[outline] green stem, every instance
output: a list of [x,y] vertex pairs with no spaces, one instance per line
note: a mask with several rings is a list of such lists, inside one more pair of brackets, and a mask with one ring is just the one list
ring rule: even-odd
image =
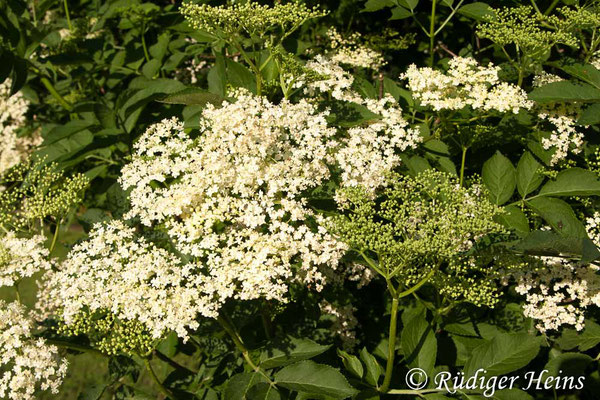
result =
[[415,395],[419,396],[425,394],[433,393],[446,392],[446,390],[442,389],[425,389],[421,390],[391,390],[387,392],[387,394],[402,395]]
[[72,111],[73,107],[58,93],[50,81],[45,77],[41,77],[41,79],[40,79],[42,83],[47,89],[54,98],[68,111]]
[[145,357],[146,358],[143,358],[145,366],[149,373],[152,379],[158,387],[160,392],[166,397],[171,399],[175,399],[175,398],[172,394],[160,381],[152,368],[152,367],[150,363],[149,358]]
[[145,58],[146,60],[146,62],[150,62],[150,57],[148,52],[146,43],[145,38],[145,24],[142,24],[141,35],[141,40]]
[[551,4],[546,10],[544,13],[545,16],[550,15],[550,14],[554,9],[556,7],[560,0],[554,0]]
[[72,30],[72,26],[70,16],[68,5],[68,1],[66,0],[65,0],[63,2],[68,25],[69,30]]
[[226,333],[230,336],[233,341],[235,345],[242,354],[243,357],[246,362],[255,372],[259,373],[265,377],[272,386],[274,383],[270,378],[251,358],[248,350],[245,346],[241,338],[237,332],[234,326],[229,323],[224,317],[220,316],[217,319],[218,323],[222,326]]
[[173,368],[177,370],[183,370],[188,371],[193,373],[197,373],[198,372],[194,371],[187,367],[181,365],[166,355],[159,351],[155,349],[153,353],[157,358],[164,362],[168,364]]
[[464,173],[466,157],[466,153],[468,149],[468,148],[463,146],[462,149],[461,169],[460,170],[460,182],[459,180],[460,186],[463,186],[464,178]]
[[36,5],[36,1],[38,0],[32,0],[32,11],[33,23],[34,27],[37,27],[37,18]]
[[19,286],[19,282],[17,281],[14,286],[15,289],[16,299],[19,303],[22,303],[20,294],[18,284]]
[[363,252],[365,251],[357,251],[368,264],[370,267],[381,275],[385,277],[387,277],[380,268],[376,265],[374,261]]
[[430,67],[433,67],[434,63],[434,52],[435,30],[435,22],[436,4],[436,0],[432,1],[431,15],[429,35],[430,42],[429,46],[430,56]]
[[424,278],[415,285],[409,289],[404,291],[399,294],[398,293],[398,298],[402,298],[411,294],[415,292],[425,284],[434,275],[437,270],[437,267],[431,270]]
[[260,69],[251,59],[248,55],[243,49],[241,45],[237,43],[234,39],[231,43],[232,43],[235,48],[239,51],[243,58],[248,64],[255,73],[255,77],[257,89],[257,95],[260,96],[262,92],[262,78]]
[[450,14],[443,22],[438,28],[435,32],[435,36],[436,35],[442,31],[443,29],[456,13],[459,9],[464,1],[465,0],[461,0],[458,4],[455,5]]
[[60,228],[60,221],[57,221],[51,244],[49,251],[49,254],[51,254],[54,249],[56,245],[59,234]]
[[264,305],[261,310],[261,317],[264,331],[267,339],[270,340],[272,339],[272,327],[271,318],[269,314],[269,310],[268,305]]
[[46,343],[67,349],[74,350],[82,352],[86,352],[104,357],[109,357],[103,353],[96,349],[86,346],[55,339],[45,339]]
[[398,298],[394,297],[392,301],[392,307],[391,312],[389,329],[388,348],[388,356],[383,384],[379,389],[380,392],[384,393],[388,392],[392,376],[394,364],[396,339],[397,323],[398,303]]
[[540,15],[543,15],[541,11],[537,5],[535,0],[530,0],[531,3],[536,12]]

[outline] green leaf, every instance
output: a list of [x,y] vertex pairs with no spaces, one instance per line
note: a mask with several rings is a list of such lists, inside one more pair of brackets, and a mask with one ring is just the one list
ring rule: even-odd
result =
[[491,200],[496,204],[500,205],[506,202],[512,197],[516,184],[516,177],[515,168],[509,160],[497,150],[495,155],[485,162],[483,166],[482,175],[483,182],[488,189],[490,193]]
[[309,360],[305,360],[285,367],[275,375],[275,380],[277,384],[288,389],[302,392],[318,396],[322,395],[329,396],[335,399],[344,399],[355,395],[358,391],[351,386],[343,375],[338,370],[327,365],[319,364]]
[[240,63],[234,61],[230,59],[226,60],[227,73],[227,77],[232,86],[237,87],[241,87],[247,89],[252,93],[256,93],[256,80],[254,74],[247,67]]
[[526,366],[529,362],[535,358],[539,351],[541,341],[540,337],[533,336],[527,333],[500,333],[491,340],[486,342],[473,350],[471,357],[467,362],[465,366],[465,377],[472,377],[478,369],[485,369],[487,372],[487,376],[500,376],[514,371]]
[[464,398],[471,400],[533,400],[533,397],[526,392],[520,389],[512,388],[514,389],[508,389],[498,390],[491,394],[491,389],[487,396],[479,395],[469,395]]
[[288,365],[303,360],[312,358],[328,350],[332,346],[328,345],[321,345],[309,339],[301,339],[289,337],[284,343],[275,344],[261,352],[260,359],[260,366],[265,369],[273,368]]
[[419,0],[398,0],[398,4],[412,11],[416,8],[419,2]]
[[157,59],[151,59],[149,62],[145,63],[142,69],[142,74],[146,77],[150,79],[157,75],[158,72],[161,66],[161,61]]
[[372,12],[380,10],[384,8],[391,7],[395,6],[395,1],[393,0],[369,0],[365,3],[364,7],[361,12]]
[[372,386],[378,386],[378,380],[382,373],[382,369],[376,359],[373,355],[369,353],[365,346],[359,354],[362,361],[366,367],[365,380]]
[[404,7],[398,6],[392,9],[392,16],[388,19],[391,20],[398,20],[408,18],[414,13]]
[[356,356],[349,354],[343,350],[337,349],[337,353],[342,359],[342,361],[346,369],[355,376],[360,379],[362,379],[364,371],[363,366],[359,359]]
[[555,63],[553,64],[567,73],[599,89],[600,89],[600,70],[596,69],[593,65],[576,62],[572,60],[567,60],[561,63]]
[[553,196],[583,196],[600,195],[600,181],[595,173],[591,171],[578,168],[572,168],[562,171],[558,174],[555,180],[548,181],[542,188],[539,193],[539,195]]
[[439,393],[429,393],[431,394],[427,394],[423,395],[423,398],[427,400],[449,400],[450,398]]
[[529,233],[529,222],[526,216],[521,209],[513,205],[508,206],[504,207],[504,213],[495,216],[494,219],[496,220],[507,228],[516,231],[518,234],[523,235]]
[[221,54],[217,54],[215,64],[209,71],[207,76],[208,88],[210,92],[223,96],[225,96],[226,90],[226,71],[224,58]]
[[156,349],[168,357],[172,357],[176,355],[177,352],[178,338],[177,334],[174,332],[170,332],[159,344]]
[[590,356],[580,353],[570,352],[572,353],[563,353],[549,360],[544,369],[548,370],[548,376],[581,376],[586,368],[593,360]]
[[278,390],[269,383],[265,382],[261,382],[251,387],[248,391],[246,397],[247,400],[280,400],[281,396]]
[[49,163],[55,161],[64,160],[81,150],[93,142],[93,134],[88,130],[84,130],[70,136],[57,141],[48,146],[44,147],[36,153],[42,157],[46,157],[45,161]]
[[411,367],[417,367],[423,369],[426,373],[430,374],[434,369],[437,353],[437,342],[435,334],[428,321],[421,315],[414,315],[405,325],[401,334],[401,345],[405,358],[407,364]]
[[209,103],[216,105],[221,105],[225,99],[221,96],[198,88],[189,87],[181,91],[173,93],[157,101],[162,103],[173,104],[196,105],[201,105],[203,106]]
[[592,125],[600,123],[600,103],[589,104],[586,108],[584,108],[576,124],[583,125]]
[[51,129],[46,136],[44,140],[43,144],[47,146],[60,140],[61,139],[68,137],[78,132],[85,130],[93,125],[93,121],[83,120],[74,120],[70,121],[63,125],[59,125]]
[[97,384],[86,387],[78,396],[76,400],[99,400],[108,386],[107,384]]
[[522,241],[512,246],[513,250],[527,254],[542,256],[555,256],[561,254],[580,256],[582,262],[587,263],[600,258],[600,252],[588,237],[566,237],[558,234],[552,231],[542,231],[539,230],[531,232]]
[[228,380],[224,393],[224,398],[231,400],[248,400],[247,394],[251,387],[260,382],[266,381],[262,375],[255,373],[246,372],[244,373],[240,373],[235,375]]
[[571,237],[587,237],[586,229],[576,216],[570,205],[564,201],[560,199],[548,197],[538,197],[527,201],[526,204],[545,220],[554,230],[564,236]]
[[557,81],[537,88],[529,93],[529,98],[539,103],[566,102],[571,102],[575,101],[580,102],[596,102],[600,101],[600,89],[585,83],[579,83],[568,81]]
[[577,347],[581,351],[586,351],[592,349],[600,343],[600,325],[591,320],[586,320],[583,331],[579,332],[574,329],[565,329],[558,341],[559,346],[564,350],[570,350]]
[[517,174],[517,188],[520,194],[523,198],[528,194],[535,190],[544,181],[544,176],[539,171],[542,166],[531,154],[530,152],[526,151],[520,159],[518,163],[516,172]]
[[476,2],[468,4],[463,6],[458,9],[457,13],[465,16],[472,19],[477,20],[482,20],[484,17],[494,15],[494,11],[488,4],[481,2]]

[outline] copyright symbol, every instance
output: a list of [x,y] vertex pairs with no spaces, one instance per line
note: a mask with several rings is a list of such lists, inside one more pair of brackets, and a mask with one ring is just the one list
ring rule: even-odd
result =
[[414,368],[409,370],[406,376],[405,380],[407,385],[409,389],[418,390],[423,388],[427,385],[428,377],[426,373],[423,369],[418,368]]

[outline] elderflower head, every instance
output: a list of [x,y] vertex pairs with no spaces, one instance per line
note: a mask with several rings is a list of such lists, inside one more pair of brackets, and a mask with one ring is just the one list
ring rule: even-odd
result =
[[484,22],[478,25],[477,32],[480,37],[489,39],[500,46],[515,45],[528,57],[539,57],[554,45],[559,43],[574,47],[578,47],[578,41],[574,34],[561,26],[550,28],[548,22],[554,22],[553,17],[546,17],[537,12],[530,6],[520,6],[512,8],[503,8],[494,10],[494,15],[485,18]]
[[[491,278],[480,273],[491,269],[485,257],[476,257],[472,253],[479,254],[478,243],[485,236],[502,234],[505,230],[493,220],[494,215],[501,213],[501,209],[489,202],[479,184],[468,188],[461,187],[455,179],[446,174],[428,169],[414,178],[400,175],[390,175],[390,184],[378,199],[374,199],[365,187],[346,188],[342,190],[345,201],[340,204],[341,214],[334,217],[328,225],[330,232],[348,244],[350,248],[362,256],[377,273],[392,277],[405,287],[411,287],[426,277],[446,296],[459,300],[473,301],[477,304],[493,305],[497,296],[496,285],[487,284]],[[457,262],[470,257],[476,258],[467,262]],[[375,256],[376,261],[369,260]]]
[[38,390],[47,390],[56,395],[67,371],[67,360],[59,358],[57,346],[48,345],[43,338],[35,338],[33,334],[34,322],[27,314],[24,306],[16,302],[8,303],[0,300],[0,398],[19,400],[34,400]]
[[[551,164],[555,164],[566,158],[570,151],[576,154],[582,151],[584,134],[576,129],[577,125],[577,121],[580,115],[582,107],[581,103],[573,102],[569,103],[558,102],[536,105],[536,109],[538,117],[541,121],[547,121],[554,127],[549,137],[543,137],[541,144],[545,150],[553,149],[554,151],[550,160]],[[564,80],[558,76],[544,72],[539,75],[535,76],[533,80],[533,86],[538,87]]]
[[374,69],[376,70],[385,65],[385,61],[380,53],[364,45],[359,43],[361,37],[360,33],[354,33],[348,39],[343,38],[335,28],[330,28],[327,33],[333,53],[330,58],[334,63],[341,64],[345,64],[354,67]]
[[398,153],[417,146],[422,140],[419,130],[408,128],[408,123],[403,119],[401,111],[393,97],[386,95],[381,100],[366,99],[361,102],[373,113],[382,116],[379,120],[373,121],[365,126],[351,127],[347,132],[347,136],[341,139],[343,145],[336,153],[335,157],[342,171],[341,177],[343,186],[356,186],[361,185],[373,191],[385,184],[387,174],[400,164],[400,157]]
[[274,36],[279,38],[278,42],[300,27],[305,21],[326,15],[326,13],[314,8],[309,8],[301,2],[293,1],[284,4],[278,3],[272,6],[263,5],[253,1],[249,1],[227,6],[210,6],[206,4],[194,4],[190,2],[183,3],[181,12],[193,28],[205,31],[227,41],[232,41],[237,44],[240,36],[255,39],[268,39],[272,41]]
[[45,165],[43,160],[30,160],[17,166],[9,171],[0,181],[11,182],[11,188],[0,192],[0,225],[10,229],[14,228],[24,229],[49,215],[57,219],[63,218],[73,207],[81,201],[84,190],[87,186],[89,181],[83,174],[74,174],[70,177],[64,177],[64,173],[58,170],[56,164]]
[[420,101],[422,105],[432,107],[435,111],[446,110],[459,110],[465,107],[470,107],[475,110],[518,113],[521,108],[530,109],[534,103],[528,100],[526,92],[519,87],[515,85],[499,81],[498,75],[499,67],[491,65],[485,67],[480,65],[473,58],[455,57],[449,61],[449,70],[445,73],[428,67],[420,68],[413,64],[408,69],[400,78],[408,80],[408,86],[414,98]]
[[400,164],[400,158],[398,154],[408,149],[414,149],[423,140],[418,129],[408,127],[408,122],[402,117],[402,111],[397,102],[391,95],[387,94],[380,99],[365,98],[352,88],[354,77],[341,66],[339,62],[320,54],[306,64],[306,68],[313,70],[324,78],[314,80],[305,85],[305,94],[312,98],[320,94],[329,94],[335,99],[343,102],[356,103],[379,117],[365,124],[348,129],[340,140],[342,145],[336,152],[336,160],[342,171],[341,177],[343,186],[367,185],[373,190],[384,184],[386,174]]
[[11,79],[6,79],[0,86],[0,176],[12,167],[25,160],[33,148],[40,144],[41,138],[38,134],[28,137],[18,137],[17,132],[25,123],[25,116],[29,104],[20,92],[10,96]]
[[[154,245],[136,234],[134,228],[130,228],[116,219],[104,225],[98,223],[90,233],[90,238],[74,246],[57,271],[49,274],[42,285],[38,308],[48,316],[56,314],[67,327],[72,326],[75,332],[92,330],[89,326],[82,328],[81,324],[96,324],[94,314],[108,313],[112,315],[97,322],[108,326],[91,326],[97,330],[107,332],[119,328],[126,337],[120,339],[128,341],[135,340],[135,335],[146,335],[149,341],[161,338],[167,331],[173,331],[186,340],[189,331],[198,327],[197,316],[215,317],[217,304],[202,293],[204,275],[195,271],[195,265],[185,264],[167,251]],[[119,347],[125,349],[141,347],[123,344]],[[104,348],[109,354],[111,349]]]
[[0,247],[0,263],[1,267],[0,274],[0,287],[5,286],[14,286],[21,278],[30,277],[40,271],[46,271],[50,270],[52,265],[47,259],[49,252],[43,246],[45,239],[42,235],[36,235],[29,239],[17,237],[13,232],[8,232],[5,236],[1,238]]
[[569,261],[561,258],[549,257],[542,257],[540,266],[526,269],[514,275],[517,281],[516,292],[526,297],[526,302],[524,306],[524,315],[538,321],[536,328],[542,332],[559,329],[562,325],[572,325],[579,331],[583,329],[585,324],[585,313],[589,306],[600,306],[600,279],[598,275],[598,268]]
[[210,278],[202,288],[208,293],[214,293],[219,299],[236,298],[242,300],[261,298],[285,300],[290,282],[301,281],[318,289],[323,285],[326,272],[336,267],[345,247],[327,234],[302,195],[303,191],[319,186],[329,178],[335,141],[336,130],[327,126],[326,113],[317,113],[314,106],[305,101],[293,104],[286,100],[277,105],[244,90],[234,93],[235,103],[226,102],[219,108],[209,105],[203,111],[200,136],[194,140],[184,132],[182,124],[175,119],[163,121],[149,128],[138,142],[132,162],[124,167],[120,181],[125,189],[131,188],[131,209],[127,218],[138,217],[144,225],[163,224],[181,252],[194,256]]

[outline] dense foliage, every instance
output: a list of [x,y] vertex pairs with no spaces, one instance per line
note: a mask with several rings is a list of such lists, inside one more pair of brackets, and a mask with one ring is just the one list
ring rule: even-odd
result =
[[600,3],[596,0],[402,0],[282,1],[0,0],[0,399],[135,399],[272,400],[421,398],[426,399],[595,399],[600,391],[600,250]]

